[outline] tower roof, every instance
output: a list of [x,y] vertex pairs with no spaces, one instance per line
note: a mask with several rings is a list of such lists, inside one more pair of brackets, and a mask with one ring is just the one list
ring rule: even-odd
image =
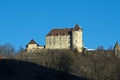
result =
[[37,43],[32,39],[26,46],[26,47],[30,44],[37,44],[39,47],[39,44]]
[[114,47],[114,49],[119,48],[119,44],[118,41],[117,41]]
[[82,30],[78,24],[76,24],[73,30],[75,31]]

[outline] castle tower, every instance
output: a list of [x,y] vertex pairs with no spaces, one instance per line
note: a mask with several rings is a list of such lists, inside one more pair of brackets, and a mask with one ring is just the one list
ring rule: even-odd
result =
[[82,29],[78,26],[80,25],[76,24],[72,31],[72,48],[75,49],[76,49],[80,52],[82,52],[83,45],[82,34]]
[[45,48],[45,46],[41,46],[32,39],[26,46],[26,48],[27,52],[31,52],[30,53],[34,52],[38,52],[43,49]]
[[28,52],[34,52],[35,50],[39,45],[32,39],[26,46],[27,53]]
[[115,55],[120,57],[120,47],[118,42],[117,41],[114,47],[114,51]]

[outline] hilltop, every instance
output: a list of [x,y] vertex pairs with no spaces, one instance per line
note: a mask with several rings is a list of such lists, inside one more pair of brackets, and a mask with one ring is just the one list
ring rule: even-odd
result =
[[62,72],[54,70],[38,65],[34,63],[23,61],[16,60],[4,59],[5,60],[0,60],[0,80],[88,80],[83,78],[78,77]]

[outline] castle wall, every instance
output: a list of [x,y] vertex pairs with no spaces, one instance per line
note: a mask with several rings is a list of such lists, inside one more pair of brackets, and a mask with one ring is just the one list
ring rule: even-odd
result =
[[27,52],[32,52],[37,48],[37,44],[29,44],[27,48]]
[[46,49],[70,49],[70,45],[71,47],[70,42],[71,44],[70,39],[70,35],[66,35],[62,36],[58,35],[59,36],[47,36],[46,39]]
[[39,46],[36,44],[29,44],[27,48],[27,52],[36,52],[42,49],[44,49],[44,46]]
[[37,44],[29,44],[28,47],[30,49],[37,48]]

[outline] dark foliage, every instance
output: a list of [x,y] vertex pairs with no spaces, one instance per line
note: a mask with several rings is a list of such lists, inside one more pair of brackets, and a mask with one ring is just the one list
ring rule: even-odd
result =
[[38,64],[52,69],[69,73],[77,76],[81,76],[89,79],[98,80],[119,80],[120,78],[120,70],[119,72],[120,66],[120,60],[119,58],[115,56],[115,54],[113,50],[104,50],[103,46],[102,48],[101,46],[100,48],[94,51],[85,51],[85,55],[84,53],[80,53],[76,51],[68,50],[43,50],[39,52],[33,53],[25,53],[27,52],[20,53],[13,57],[16,59],[22,60],[30,62],[33,62]]
[[87,80],[87,79],[74,76],[67,73],[62,72],[51,69],[38,65],[34,63],[23,61],[15,60],[11,60],[5,59],[7,60],[0,60],[0,80]]

